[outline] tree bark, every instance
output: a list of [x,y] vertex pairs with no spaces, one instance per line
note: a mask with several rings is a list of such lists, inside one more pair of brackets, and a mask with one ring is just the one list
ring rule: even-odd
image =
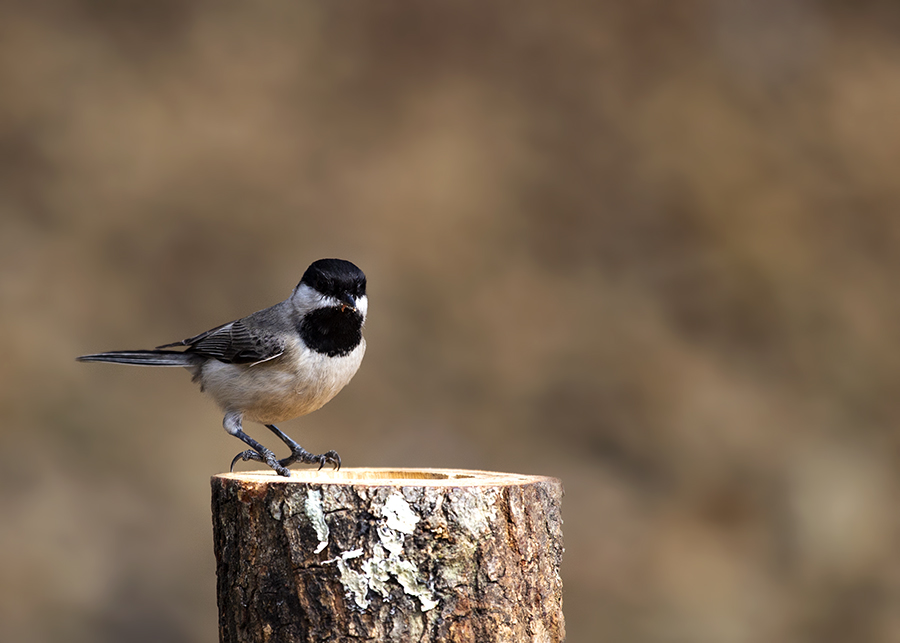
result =
[[218,475],[211,478],[220,638],[221,643],[281,643],[335,641],[552,642],[565,640],[559,568],[563,551],[560,507],[563,490],[559,480],[544,477],[461,470],[413,469],[343,469],[337,472],[295,471],[287,479],[268,471]]

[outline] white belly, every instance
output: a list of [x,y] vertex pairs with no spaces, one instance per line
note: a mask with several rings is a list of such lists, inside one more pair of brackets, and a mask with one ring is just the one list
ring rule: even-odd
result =
[[240,411],[247,420],[268,424],[298,417],[316,410],[333,398],[352,378],[360,366],[365,350],[365,339],[357,348],[344,357],[331,357],[308,350],[298,342],[288,345],[283,355],[275,359],[253,365],[226,364],[212,359],[200,367],[199,378],[202,390],[210,394],[225,412]]

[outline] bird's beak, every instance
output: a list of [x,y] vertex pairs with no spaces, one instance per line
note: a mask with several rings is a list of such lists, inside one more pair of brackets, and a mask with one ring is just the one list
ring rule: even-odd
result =
[[341,313],[346,311],[349,309],[352,313],[357,311],[356,303],[351,295],[345,298],[341,299]]

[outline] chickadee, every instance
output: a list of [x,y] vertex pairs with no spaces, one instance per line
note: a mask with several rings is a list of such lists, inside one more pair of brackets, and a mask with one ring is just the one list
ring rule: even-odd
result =
[[[82,362],[107,362],[148,366],[180,366],[188,369],[203,391],[209,393],[225,413],[223,425],[227,432],[239,438],[251,448],[238,454],[232,461],[231,469],[239,459],[264,462],[282,476],[290,476],[288,468],[293,462],[331,464],[337,469],[342,464],[339,455],[333,450],[320,455],[312,455],[273,424],[315,411],[330,400],[349,382],[360,366],[366,345],[362,332],[367,312],[366,276],[355,264],[341,259],[322,259],[311,264],[288,299],[271,307],[181,341],[160,346],[156,350],[114,351],[77,357]],[[273,452],[246,434],[241,427],[244,419],[264,424],[291,449],[291,455],[278,461]],[[186,345],[186,350],[162,350]]]

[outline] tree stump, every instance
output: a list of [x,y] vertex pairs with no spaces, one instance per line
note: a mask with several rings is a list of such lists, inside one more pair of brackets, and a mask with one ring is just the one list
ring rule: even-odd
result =
[[220,639],[222,643],[285,643],[323,641],[557,642],[565,638],[559,570],[563,550],[560,508],[563,490],[559,479],[478,471],[431,469],[343,469],[337,472],[293,471],[289,479],[267,471],[216,475],[211,479]]

